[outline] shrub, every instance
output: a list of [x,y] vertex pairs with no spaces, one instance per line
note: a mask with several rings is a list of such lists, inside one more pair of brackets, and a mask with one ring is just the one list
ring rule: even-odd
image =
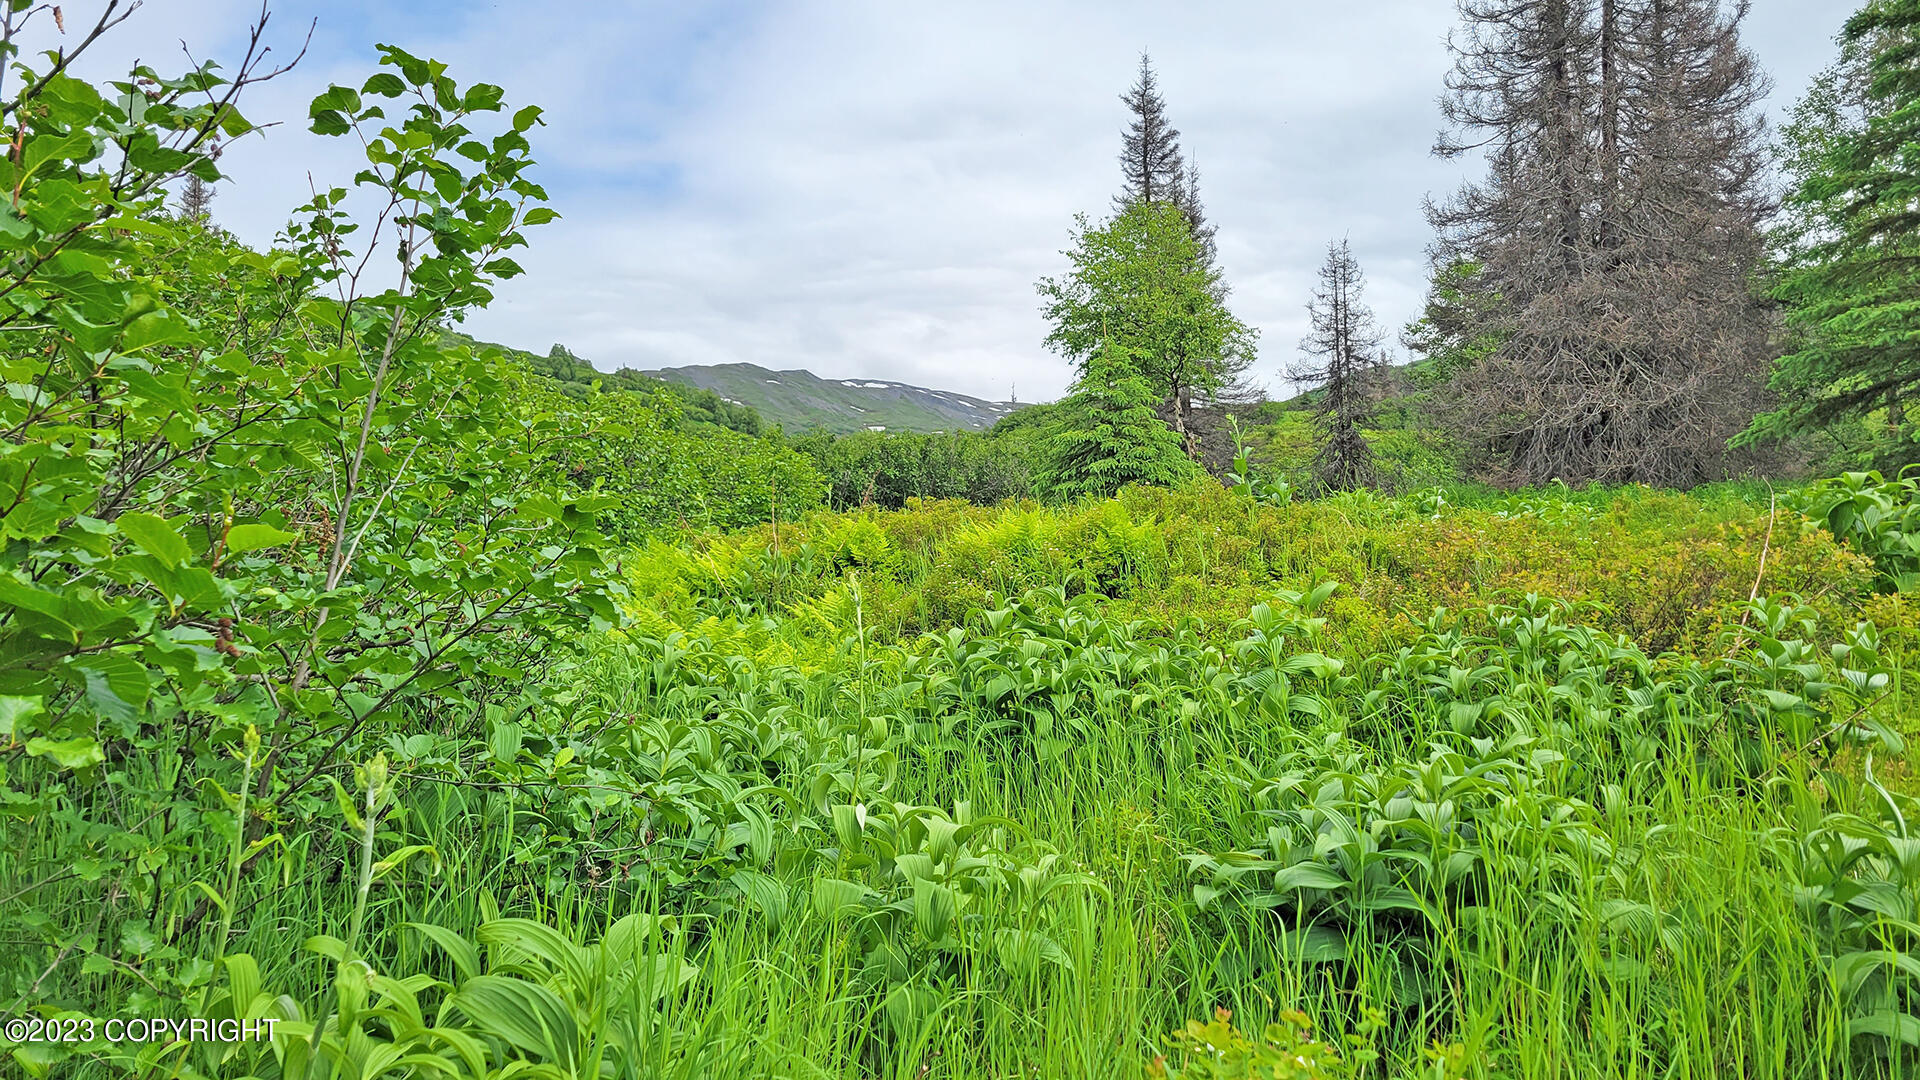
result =
[[[356,177],[382,226],[356,235],[345,189],[322,189],[268,254],[158,213],[165,184],[185,174],[216,179],[211,136],[248,132],[234,95],[264,75],[249,66],[227,84],[208,67],[171,79],[141,67],[109,97],[62,70],[8,82],[37,166],[10,178],[0,319],[15,326],[0,366],[13,392],[0,399],[0,481],[13,495],[0,524],[0,732],[5,758],[0,797],[17,816],[61,820],[48,857],[85,868],[68,903],[7,905],[0,922],[19,947],[4,968],[9,995],[38,985],[23,967],[69,956],[76,941],[94,942],[96,968],[148,950],[179,949],[232,915],[234,879],[214,888],[193,856],[209,831],[231,832],[235,849],[261,854],[327,802],[316,788],[352,749],[415,725],[472,716],[496,698],[515,699],[563,655],[580,628],[605,628],[619,617],[592,500],[572,498],[547,480],[541,451],[552,439],[581,435],[580,418],[545,409],[507,410],[514,373],[439,336],[436,328],[487,302],[496,283],[520,272],[507,253],[551,213],[526,174],[537,107],[502,116],[502,91],[483,84],[461,90],[439,67],[390,46],[362,91],[330,87],[311,106],[315,132],[357,136],[370,166]],[[403,251],[392,287],[361,295],[348,240]],[[140,992],[175,991],[194,969],[160,963]],[[19,72],[8,44],[0,66]]]
[[1392,499],[1364,494],[1282,505],[1261,505],[1213,485],[1176,490],[1130,487],[1118,497],[1048,508],[1026,503],[985,509],[954,502],[920,502],[905,510],[870,512],[855,519],[823,516],[781,525],[776,559],[773,529],[763,527],[699,542],[706,555],[732,568],[699,588],[767,613],[834,587],[847,565],[835,565],[833,534],[853,519],[888,536],[896,558],[861,568],[874,602],[870,624],[892,637],[963,623],[995,594],[1011,597],[1040,586],[1099,593],[1161,634],[1190,618],[1219,634],[1274,589],[1302,589],[1327,576],[1347,583],[1331,609],[1331,634],[1357,644],[1389,645],[1439,605],[1465,609],[1533,593],[1595,604],[1596,626],[1629,635],[1651,654],[1670,649],[1709,655],[1720,626],[1756,594],[1798,594],[1831,625],[1843,624],[1863,603],[1873,583],[1871,567],[1820,529],[1804,530],[1794,510],[1767,511],[1739,499],[1666,494],[1637,489],[1502,496],[1463,506],[1425,494]]

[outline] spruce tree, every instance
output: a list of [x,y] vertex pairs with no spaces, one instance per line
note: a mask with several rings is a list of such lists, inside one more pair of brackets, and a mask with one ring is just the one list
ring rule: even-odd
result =
[[1176,201],[1183,196],[1182,159],[1178,130],[1170,125],[1148,54],[1142,52],[1137,83],[1121,98],[1133,116],[1123,138],[1123,149],[1120,156],[1124,186],[1116,201],[1116,209],[1123,209],[1128,202]]
[[1553,479],[1687,485],[1727,474],[1726,443],[1759,409],[1774,320],[1752,283],[1765,265],[1761,226],[1771,213],[1758,104],[1768,85],[1738,36],[1743,5],[1728,11],[1716,0],[1459,0],[1464,31],[1451,39],[1457,62],[1442,106],[1454,129],[1435,149],[1444,155],[1483,152],[1488,174],[1429,211],[1439,234],[1435,271],[1473,267],[1444,284],[1467,294],[1450,306],[1473,322],[1448,329],[1448,339],[1491,346],[1451,384],[1453,416],[1474,444],[1486,448],[1503,478],[1532,484]]
[[1179,437],[1156,416],[1157,392],[1141,371],[1140,358],[1116,338],[1108,337],[1089,356],[1069,396],[1060,404],[1056,428],[1044,444],[1036,475],[1040,487],[1054,497],[1110,496],[1128,484],[1171,485],[1196,474],[1196,468],[1183,451]]
[[[1122,154],[1123,190],[1114,200],[1117,213],[1139,203],[1165,203],[1180,212],[1194,241],[1194,255],[1199,271],[1208,277],[1213,306],[1223,306],[1229,290],[1217,265],[1216,226],[1208,221],[1200,193],[1198,164],[1181,152],[1178,130],[1172,128],[1148,54],[1142,53],[1138,81],[1122,98],[1133,116],[1124,137]],[[1251,347],[1226,349],[1210,356],[1179,357],[1164,365],[1175,372],[1200,367],[1208,369],[1199,378],[1169,380],[1168,393],[1160,407],[1170,416],[1191,456],[1198,457],[1198,433],[1188,427],[1195,394],[1218,401],[1248,398],[1254,394],[1245,377],[1255,358]]]
[[[1211,271],[1217,269],[1217,226],[1208,221],[1199,188],[1199,167],[1190,156],[1182,163],[1179,194],[1174,201],[1186,218],[1198,248],[1198,256],[1203,267]],[[1224,296],[1226,289],[1223,279],[1216,284]]]
[[1330,245],[1309,310],[1312,331],[1300,344],[1307,361],[1289,373],[1317,397],[1314,414],[1320,442],[1314,462],[1315,482],[1325,490],[1340,491],[1376,485],[1372,449],[1361,431],[1372,418],[1374,376],[1383,365],[1381,350],[1382,336],[1367,305],[1363,302],[1364,274],[1345,239]]
[[1920,460],[1920,442],[1907,420],[1907,404],[1920,390],[1920,211],[1913,202],[1920,175],[1911,147],[1920,144],[1920,0],[1877,0],[1853,16],[1841,32],[1842,58],[1819,79],[1786,128],[1786,170],[1793,185],[1777,238],[1786,265],[1777,294],[1788,308],[1791,353],[1779,359],[1771,385],[1780,394],[1779,408],[1760,417],[1742,438],[1748,441],[1825,430],[1847,421],[1866,428],[1865,462],[1893,470]]
[[[215,193],[213,185],[197,175],[189,173],[182,188],[180,199],[180,213],[182,217],[207,224],[211,221],[211,205]],[[210,156],[217,160],[220,147],[218,140],[210,138],[208,142]]]

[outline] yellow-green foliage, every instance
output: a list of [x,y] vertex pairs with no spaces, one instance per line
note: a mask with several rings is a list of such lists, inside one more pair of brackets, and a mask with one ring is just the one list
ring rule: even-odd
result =
[[[1145,1069],[1149,1080],[1334,1080],[1371,1075],[1370,1066],[1379,1058],[1369,1036],[1383,1024],[1378,1012],[1370,1009],[1359,1031],[1347,1034],[1338,1047],[1315,1035],[1311,1020],[1297,1009],[1285,1010],[1259,1034],[1244,1033],[1231,1023],[1232,1011],[1217,1007],[1210,1023],[1192,1020],[1166,1039],[1172,1056],[1160,1055]],[[1464,1048],[1458,1045],[1436,1046],[1427,1052],[1427,1062],[1433,1069],[1432,1076],[1445,1080],[1464,1075]]]
[[701,538],[686,551],[653,546],[635,560],[631,579],[651,617],[675,624],[711,616],[802,618],[814,635],[853,630],[853,589],[859,589],[863,624],[879,640],[900,640],[961,622],[991,599],[1047,585],[1110,596],[1117,618],[1141,620],[1152,633],[1190,622],[1216,634],[1270,592],[1334,577],[1345,585],[1328,610],[1333,635],[1355,646],[1389,645],[1437,606],[1463,608],[1534,593],[1596,604],[1597,627],[1628,634],[1650,651],[1703,652],[1721,623],[1753,594],[1796,594],[1836,625],[1849,623],[1872,598],[1872,565],[1793,512],[1726,496],[1691,496],[1638,489],[1510,497],[1482,507],[1454,507],[1431,497],[1384,498],[1363,493],[1281,506],[1257,505],[1210,484],[1182,490],[1129,489],[1116,498],[1050,508],[1027,502],[986,509],[955,501],[912,501],[905,510],[817,514],[796,522]]

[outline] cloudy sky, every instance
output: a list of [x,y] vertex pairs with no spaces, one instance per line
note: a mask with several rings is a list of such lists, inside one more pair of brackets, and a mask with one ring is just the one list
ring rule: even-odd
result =
[[[1419,311],[1429,236],[1420,202],[1457,184],[1466,166],[1431,159],[1451,0],[1256,0],[1203,6],[1109,0],[937,3],[888,0],[759,3],[283,0],[274,4],[268,35],[277,55],[293,53],[317,19],[306,59],[246,103],[250,120],[287,122],[227,153],[214,217],[252,243],[268,243],[313,183],[346,184],[355,166],[340,144],[305,132],[305,102],[331,81],[359,84],[373,69],[377,41],[444,60],[457,80],[505,85],[511,104],[542,104],[549,125],[534,132],[538,174],[564,218],[534,231],[525,275],[468,324],[476,335],[539,352],[560,341],[605,369],[744,361],[841,378],[889,378],[993,398],[1050,399],[1067,385],[1067,364],[1044,351],[1034,281],[1061,271],[1073,213],[1104,211],[1117,184],[1122,104],[1141,50],[1151,51],[1181,141],[1197,159],[1238,315],[1262,330],[1259,375],[1277,389],[1303,330],[1309,283],[1330,238],[1347,235],[1371,278],[1370,298],[1384,326],[1396,328]],[[99,57],[174,66],[184,42],[197,56],[233,60],[259,0],[147,0]],[[1777,83],[1769,111],[1778,117],[1829,58],[1851,0],[1754,0],[1745,36]],[[69,26],[96,5],[69,0]]]

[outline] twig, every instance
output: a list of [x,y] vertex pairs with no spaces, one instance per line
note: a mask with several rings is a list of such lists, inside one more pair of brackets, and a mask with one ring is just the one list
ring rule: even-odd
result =
[[1745,644],[1747,624],[1763,578],[1770,549],[1771,537],[1773,533],[1777,510],[1777,497],[1769,482],[1769,519],[1755,580],[1751,589],[1747,605],[1743,610],[1739,622],[1739,631],[1735,641],[1726,654],[1729,659]]
[[10,1020],[17,1014],[21,1005],[38,993],[42,984],[63,961],[75,946],[70,944],[61,949],[54,959],[34,981],[30,987],[20,995],[6,1013],[0,1017],[0,1023]]
[[1757,779],[1764,779],[1770,775],[1788,760],[1798,757],[1834,735],[1870,709],[1884,700],[1892,693],[1892,686],[1874,699],[1861,706],[1842,720],[1788,754],[1782,755],[1779,760]]

